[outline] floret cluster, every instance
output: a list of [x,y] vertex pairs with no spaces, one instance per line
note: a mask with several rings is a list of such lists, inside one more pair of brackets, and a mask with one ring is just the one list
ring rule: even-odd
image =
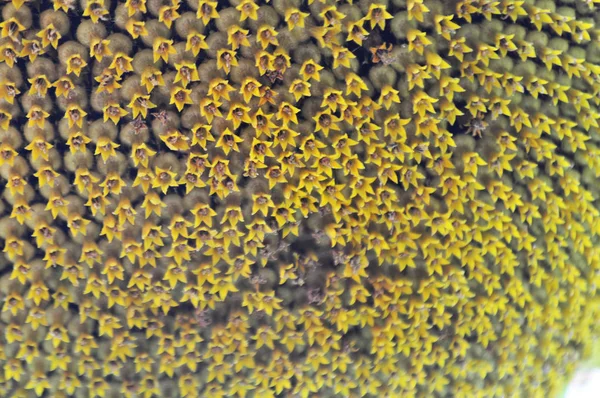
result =
[[0,396],[5,397],[475,397],[547,397],[555,393],[597,333],[600,233],[599,195],[600,17],[596,0],[268,0],[125,0],[3,1],[0,23],[0,324]]

